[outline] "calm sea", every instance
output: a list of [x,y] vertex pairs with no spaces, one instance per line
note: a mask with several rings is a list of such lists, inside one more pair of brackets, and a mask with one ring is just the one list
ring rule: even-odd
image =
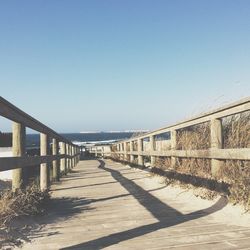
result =
[[[102,132],[98,133],[68,133],[60,134],[64,137],[73,142],[79,143],[83,143],[90,142],[88,143],[95,142],[100,142],[98,143],[104,142],[121,140],[130,138],[133,134],[133,132],[111,132],[113,133],[105,132]],[[28,147],[35,147],[39,146],[40,142],[40,138],[39,134],[29,134],[25,137],[27,138],[27,142],[26,142]]]

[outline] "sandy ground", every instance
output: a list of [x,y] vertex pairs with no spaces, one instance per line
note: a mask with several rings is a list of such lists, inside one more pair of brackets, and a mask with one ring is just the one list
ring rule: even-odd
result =
[[[181,212],[195,208],[198,209],[202,209],[206,206],[209,207],[213,205],[217,201],[221,198],[219,197],[213,200],[206,200],[196,196],[192,190],[188,190],[183,188],[177,187],[166,186],[165,188],[158,191],[157,196],[161,197],[165,197],[170,200],[173,199],[181,199],[185,204],[182,208]],[[212,218],[214,219],[214,222],[220,222],[233,225],[244,226],[250,226],[250,212],[246,213],[245,209],[239,205],[234,205],[229,203],[222,209],[212,214]],[[164,183],[164,177],[156,176],[151,177],[148,173],[149,178],[144,179],[144,184],[147,188],[152,189],[157,186],[157,183]]]

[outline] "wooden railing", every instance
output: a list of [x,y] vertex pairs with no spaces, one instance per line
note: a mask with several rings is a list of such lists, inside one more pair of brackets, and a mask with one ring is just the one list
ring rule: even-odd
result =
[[[223,133],[222,118],[245,112],[250,110],[250,99],[249,97],[215,110],[211,111],[181,122],[174,125],[162,128],[127,140],[121,141],[113,145],[114,153],[121,161],[134,162],[135,156],[138,157],[137,165],[144,165],[144,157],[150,157],[151,166],[154,166],[156,157],[171,157],[171,165],[174,165],[177,157],[184,158],[200,158],[211,159],[211,174],[215,176],[220,167],[223,160],[243,160],[250,161],[250,148],[223,148]],[[178,130],[207,122],[209,122],[210,126],[210,148],[203,150],[177,150],[177,141],[176,136]],[[169,132],[170,150],[155,150],[155,136]],[[146,138],[149,142],[150,146],[145,150],[143,147],[143,142]],[[135,141],[137,146],[135,150],[135,146],[134,148]]]
[[[12,170],[12,189],[15,190],[21,188],[26,183],[23,169],[34,166],[40,165],[40,187],[43,191],[48,189],[50,184],[50,178],[58,182],[61,174],[62,173],[66,173],[77,164],[80,159],[80,148],[48,127],[24,112],[0,96],[0,116],[1,116],[13,121],[12,134],[12,149],[13,157],[0,157],[0,171]],[[26,139],[26,127],[30,128],[40,133],[40,156],[26,156],[26,147],[25,143]],[[50,139],[52,139],[52,154],[49,154]],[[52,170],[52,178],[49,177],[51,168]]]

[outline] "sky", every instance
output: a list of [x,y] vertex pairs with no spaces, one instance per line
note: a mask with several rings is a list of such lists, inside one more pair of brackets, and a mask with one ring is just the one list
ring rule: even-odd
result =
[[[98,130],[153,129],[169,125],[189,117],[250,95],[250,0],[101,0],[15,0],[10,1],[0,1],[0,95],[26,112],[58,132],[74,132]],[[8,130],[7,122],[1,120],[0,130]]]

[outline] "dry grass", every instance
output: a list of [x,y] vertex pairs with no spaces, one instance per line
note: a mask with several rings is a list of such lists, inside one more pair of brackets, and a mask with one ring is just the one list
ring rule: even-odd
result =
[[[209,149],[211,144],[210,135],[210,125],[207,121],[207,123],[200,124],[177,131],[177,149],[182,150],[200,150]],[[181,173],[185,173],[199,176],[207,178],[211,178],[211,159],[184,158],[176,158],[175,170]]]
[[[234,203],[239,203],[244,205],[247,210],[250,210],[250,161],[242,161],[230,160],[222,161],[223,163],[216,177],[212,176],[211,171],[211,159],[183,158],[176,158],[175,165],[171,164],[171,157],[157,157],[155,165],[158,169],[174,171],[178,174],[189,175],[193,176],[192,182],[195,183],[195,178],[202,178],[205,180],[209,180],[216,181],[220,187],[221,182],[222,183],[230,184],[229,195],[229,199]],[[223,148],[250,148],[250,111],[230,116],[222,119],[223,131]],[[210,127],[210,123],[206,122],[201,124],[185,128],[177,131],[177,141],[176,148],[179,150],[205,150],[211,148]],[[214,196],[215,194],[203,188],[198,191],[200,197],[210,198]],[[183,182],[179,180],[177,182],[173,179],[169,178],[167,180],[168,183],[179,183],[177,184],[182,186]],[[136,141],[134,144],[134,149],[136,152],[138,146]],[[188,186],[186,182],[184,187],[191,188],[192,184]]]
[[236,204],[238,203],[243,205],[246,209],[246,210],[250,210],[250,162],[248,161],[232,160],[228,160],[223,162],[223,164],[220,169],[218,176],[220,179],[230,184],[231,185],[230,190],[230,194],[229,198],[232,203]]
[[[217,181],[221,182],[225,182],[231,185],[230,190],[229,198],[231,202],[243,204],[248,211],[250,208],[250,161],[238,161],[228,160],[223,162],[223,164],[218,174]],[[222,121],[223,125],[223,148],[250,148],[250,112],[244,112],[246,113],[239,114],[224,118]],[[177,149],[184,150],[206,149],[210,148],[211,143],[210,136],[210,127],[209,123],[205,123],[194,126],[177,131]],[[177,158],[174,170],[179,173],[192,174],[190,175],[212,179],[211,170],[211,159]],[[170,157],[166,159],[157,160],[157,166],[162,169],[171,169]],[[208,197],[212,196],[210,191],[207,195],[204,189],[200,196]]]
[[35,215],[44,212],[44,205],[49,198],[48,192],[41,192],[36,185],[31,185],[25,189],[14,192],[10,190],[4,192],[0,194],[0,229],[2,230],[8,227],[10,223],[14,218],[25,215]]
[[164,170],[171,169],[171,158],[169,157],[156,157],[155,163],[155,167],[156,166],[161,169]]
[[224,148],[250,148],[250,111],[227,117],[223,119],[223,126]]
[[[158,157],[156,160],[156,167],[151,170],[152,174],[159,174],[165,176],[165,185],[176,186],[181,187],[185,189],[192,189],[195,195],[204,199],[213,199],[220,194],[224,195],[228,193],[227,188],[222,182],[218,183],[210,178],[210,174],[207,174],[211,171],[206,167],[210,168],[210,161],[205,159],[185,159],[177,158],[176,163],[174,167],[171,166],[171,157]],[[162,169],[164,172],[160,173]],[[156,170],[160,168],[160,171]],[[205,169],[203,170],[203,166]]]
[[210,148],[210,127],[209,123],[204,123],[202,124],[201,124],[182,129],[177,131],[177,149],[182,150],[189,150],[194,149],[199,150],[206,149]]
[[[223,182],[230,184],[229,193],[229,200],[233,203],[238,203],[243,204],[247,211],[250,209],[250,161],[238,161],[228,160],[223,162],[222,166],[218,174],[217,179],[218,183]],[[245,113],[234,115],[223,119],[223,148],[250,148],[250,112],[245,112]],[[156,166],[162,170],[173,170],[181,174],[186,174],[203,178],[212,179],[211,170],[211,159],[181,158],[177,158],[174,166],[171,166],[171,159],[168,157],[158,157],[156,161]],[[205,123],[194,126],[177,131],[177,149],[182,150],[188,150],[209,149],[211,144],[210,135],[210,123]],[[194,192],[199,196],[203,198],[212,198],[216,195],[214,191],[208,190],[202,187],[198,188],[179,180],[175,180],[170,178],[166,178],[166,183],[168,184],[181,186],[187,188],[194,188]],[[195,180],[189,179],[195,183]]]
[[237,204],[242,204],[248,212],[249,210],[250,212],[250,180],[249,175],[247,176],[243,176],[236,180],[233,184],[230,189],[230,194],[229,198],[232,203]]
[[177,158],[176,161],[175,170],[182,173],[188,173],[194,175],[203,177],[207,178],[211,178],[211,161],[210,159],[206,159],[190,158],[191,159],[183,158]]
[[[223,165],[221,166],[218,178],[219,178],[231,184],[229,200],[232,201],[230,202],[243,204],[245,206],[246,210],[250,210],[250,161],[231,160],[223,161]],[[223,136],[224,142],[223,144],[224,148],[250,148],[250,111],[227,117],[223,121],[223,129],[224,133]]]

